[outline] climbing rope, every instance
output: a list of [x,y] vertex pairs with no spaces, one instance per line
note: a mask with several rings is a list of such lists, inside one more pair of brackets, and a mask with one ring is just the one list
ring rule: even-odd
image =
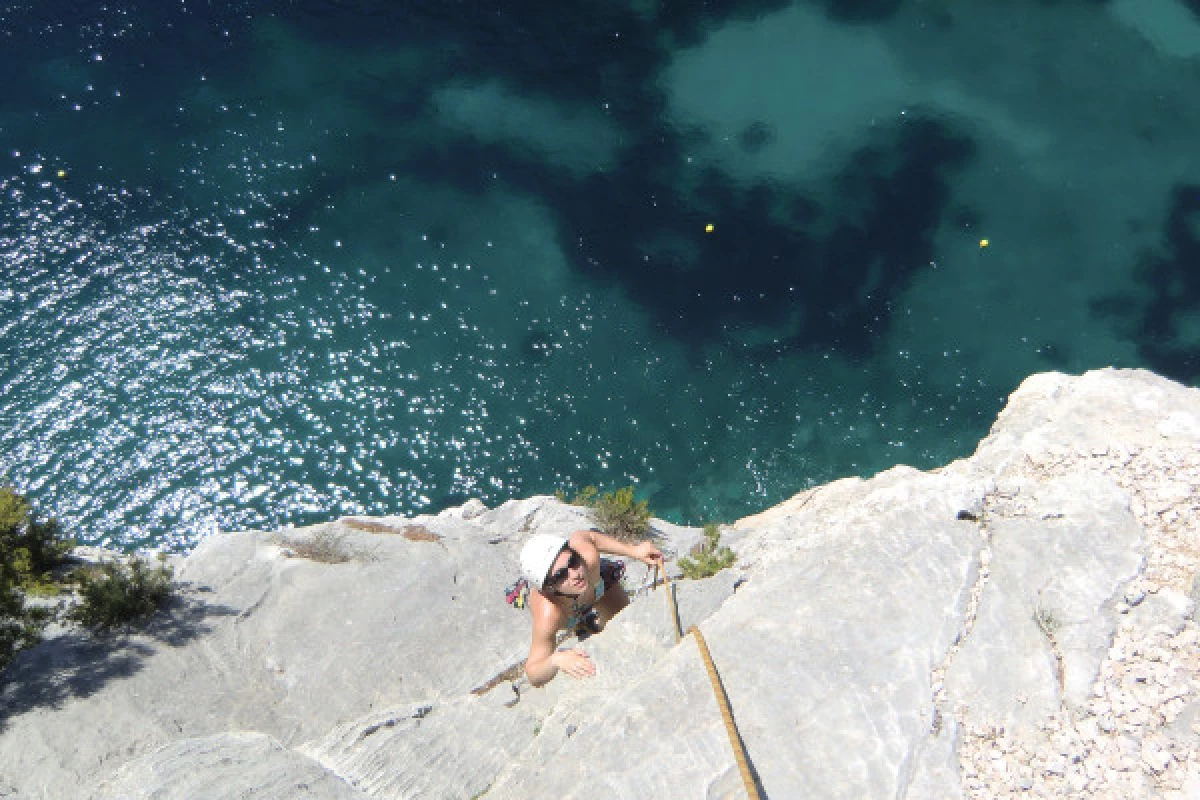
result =
[[[676,645],[680,642],[682,637],[677,605],[674,598],[674,587],[671,583],[664,565],[659,561],[655,562],[656,577],[659,570],[661,569],[662,581],[666,588],[666,597],[672,620],[672,630],[674,634]],[[657,586],[657,579],[654,585]]]
[[[735,723],[729,701],[705,640],[698,626],[692,625],[686,633],[694,635],[724,721],[727,733],[748,797],[752,800],[761,800],[761,796],[752,775],[745,747]],[[656,562],[656,573],[661,568],[663,581],[667,589],[666,596],[671,616],[676,643],[681,642],[682,638],[677,606],[674,595],[674,589],[664,565]]]

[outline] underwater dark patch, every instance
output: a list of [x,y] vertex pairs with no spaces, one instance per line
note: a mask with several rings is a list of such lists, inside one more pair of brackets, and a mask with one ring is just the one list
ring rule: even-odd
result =
[[[841,170],[835,206],[814,188],[766,183],[747,186],[711,169],[699,176],[684,162],[690,134],[671,128],[657,76],[667,56],[655,27],[624,8],[582,11],[520,1],[500,7],[472,2],[451,10],[439,4],[360,2],[282,3],[275,13],[319,39],[354,41],[360,48],[392,35],[398,41],[447,41],[456,80],[489,79],[498,75],[572,108],[611,95],[613,116],[637,136],[614,169],[582,178],[513,148],[450,135],[419,149],[394,149],[380,133],[359,133],[343,145],[357,154],[353,164],[311,172],[304,191],[277,201],[259,234],[293,237],[327,215],[329,201],[392,171],[475,194],[497,187],[495,173],[507,187],[538,198],[556,213],[559,241],[573,268],[595,280],[622,286],[631,301],[649,310],[661,330],[696,345],[762,329],[786,332],[767,350],[781,354],[797,348],[841,348],[849,354],[867,355],[888,323],[893,297],[932,259],[931,232],[945,214],[946,172],[964,163],[971,146],[939,122],[914,120],[897,126],[888,142],[860,150]],[[788,5],[780,2],[711,3],[699,14],[691,4],[664,3],[657,21],[695,31],[730,19],[770,13]],[[401,121],[429,114],[429,96],[393,96],[366,78],[350,86],[378,120]],[[775,132],[758,121],[742,131],[737,143],[750,153],[771,145]],[[198,27],[209,37],[226,21],[216,14]],[[545,358],[535,338],[527,342],[526,358]],[[170,196],[173,185],[154,186],[156,196]]]
[[555,213],[560,245],[570,264],[590,280],[622,287],[629,299],[652,314],[659,330],[695,347],[759,329],[771,332],[774,344],[758,353],[764,357],[802,350],[836,349],[851,357],[866,357],[888,325],[894,297],[905,289],[912,275],[933,260],[932,235],[948,211],[948,178],[970,158],[974,146],[939,120],[912,119],[897,126],[883,143],[860,149],[839,172],[833,193],[773,182],[747,186],[712,168],[695,177],[687,163],[682,137],[663,127],[629,148],[618,167],[581,178],[496,144],[483,146],[465,138],[441,142],[404,166],[406,170],[474,192],[486,184],[482,176],[498,169],[513,187],[539,197]]
[[895,14],[903,4],[901,0],[817,0],[816,4],[822,8],[824,12],[829,18],[846,23],[868,23],[881,21],[889,18]]
[[949,216],[952,225],[956,228],[967,230],[968,229],[977,228],[982,224],[982,219],[981,215],[977,209],[967,206],[957,206],[952,211]]
[[[710,169],[689,198],[678,197],[672,188],[684,181],[680,172],[661,165],[683,163],[682,154],[655,153],[655,158],[593,181],[580,195],[557,203],[569,231],[578,231],[574,263],[583,271],[603,273],[622,282],[631,298],[655,314],[664,330],[692,342],[722,338],[729,329],[791,327],[791,335],[774,349],[834,347],[852,355],[866,355],[887,325],[893,297],[905,288],[912,273],[932,259],[932,237],[948,196],[945,171],[963,165],[971,150],[970,143],[953,135],[938,122],[918,122],[899,127],[889,145],[861,149],[840,173],[835,201],[822,205],[803,187],[788,187],[773,183],[745,187]],[[665,233],[695,241],[698,257],[682,267],[655,259],[641,244]],[[815,234],[808,223],[819,219],[827,232]],[[709,220],[719,221],[711,235],[703,232]],[[644,200],[657,198],[652,208]]]
[[706,36],[731,21],[756,19],[787,8],[793,4],[793,0],[709,0],[701,4],[684,0],[662,0],[654,24],[656,28],[670,32],[677,46],[692,46],[702,43]]
[[[33,69],[53,59],[89,78],[100,93],[112,86],[120,86],[128,108],[152,122],[157,115],[143,112],[144,105],[164,112],[177,106],[181,91],[195,88],[179,84],[180,74],[199,74],[201,67],[207,80],[224,81],[244,76],[247,63],[253,61],[252,37],[248,35],[251,24],[248,4],[233,0],[227,3],[128,3],[106,4],[70,3],[68,11],[56,3],[9,4],[0,14],[0,36],[5,44],[0,50],[0,64],[9,76],[2,101],[36,105],[57,94],[61,87],[49,87]],[[76,99],[88,100],[81,85]]]
[[1036,353],[1050,366],[1056,369],[1065,369],[1069,363],[1069,358],[1066,349],[1055,342],[1051,341],[1046,341],[1037,348]]
[[[1175,187],[1163,230],[1164,254],[1150,258],[1141,265],[1139,272],[1140,279],[1151,291],[1151,299],[1144,309],[1136,335],[1139,352],[1154,370],[1174,379],[1194,385],[1200,378],[1200,331],[1182,331],[1185,315],[1200,319],[1200,185],[1184,184]],[[1184,333],[1190,333],[1193,341],[1184,338]]]
[[774,129],[769,125],[761,121],[755,121],[742,130],[738,137],[739,144],[744,151],[750,154],[757,154],[774,141],[776,137]]
[[644,79],[663,58],[654,27],[627,6],[611,4],[574,5],[515,0],[501,4],[471,0],[456,3],[356,0],[340,2],[332,11],[328,2],[297,2],[287,4],[279,13],[314,40],[354,48],[410,45],[420,48],[431,42],[441,42],[440,51],[446,60],[439,79],[471,82],[499,79],[513,85],[534,86],[560,103],[583,102],[596,106],[602,97],[620,98],[620,86]]
[[794,0],[708,0],[702,4],[680,0],[662,0],[650,10],[635,11],[630,4],[559,4],[528,0],[510,0],[504,3],[464,0],[452,4],[426,1],[338,0],[282,2],[275,12],[313,39],[352,47],[417,45],[438,41],[447,60],[442,78],[467,82],[498,79],[514,85],[537,87],[539,92],[561,104],[582,103],[594,107],[604,100],[617,117],[632,112],[626,102],[627,94],[648,91],[669,57],[669,50],[696,45],[730,21],[755,19],[788,8]]

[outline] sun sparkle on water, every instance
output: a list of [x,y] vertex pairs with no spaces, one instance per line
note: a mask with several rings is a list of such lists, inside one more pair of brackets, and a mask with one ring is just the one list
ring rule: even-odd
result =
[[[1156,29],[1099,4],[1030,3],[1018,14],[985,7],[937,10],[924,3],[863,4],[852,21],[834,4],[722,4],[699,13],[616,3],[585,10],[513,5],[487,21],[425,5],[225,4],[217,7],[125,2],[70,10],[21,1],[0,8],[0,68],[12,76],[0,116],[0,479],[16,483],[85,542],[187,546],[212,531],[309,523],[345,514],[417,514],[478,497],[492,503],[537,492],[634,483],[661,516],[694,523],[748,514],[815,483],[904,463],[928,468],[968,452],[1019,379],[1036,370],[1143,364],[1192,383],[1200,373],[1191,320],[1200,319],[1194,131],[1200,124],[1200,79],[1175,56],[1146,44]],[[1102,46],[1077,44],[1081,23]]]

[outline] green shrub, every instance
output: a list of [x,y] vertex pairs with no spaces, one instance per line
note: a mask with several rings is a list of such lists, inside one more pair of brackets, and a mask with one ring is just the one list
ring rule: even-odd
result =
[[152,613],[167,601],[172,590],[173,571],[164,562],[153,568],[145,559],[135,557],[125,564],[111,562],[81,570],[77,573],[81,602],[67,613],[68,618],[94,629],[108,629],[126,624]]
[[556,498],[561,502],[584,507],[592,507],[599,492],[596,486],[592,485],[588,485],[577,491],[573,497],[568,499],[566,492],[560,488],[555,491]]
[[679,559],[677,563],[686,578],[699,579],[709,577],[730,566],[735,562],[736,556],[729,547],[719,545],[720,533],[717,523],[710,523],[704,526],[704,542],[695,547],[689,555]]
[[10,487],[0,487],[0,670],[7,666],[18,651],[38,643],[42,629],[53,613],[48,609],[25,607],[25,593],[32,589],[41,594],[50,593],[53,584],[49,573],[51,569],[61,563],[72,544],[63,538],[56,520],[40,521],[26,498]]
[[[646,540],[650,534],[649,520],[651,516],[647,501],[635,501],[632,485],[602,495],[596,486],[588,485],[579,490],[569,502],[574,505],[590,508],[594,522],[601,531],[618,539],[629,542],[638,542]],[[568,502],[565,490],[559,489],[554,494],[562,502]]]
[[609,493],[599,494],[591,504],[594,521],[601,531],[620,540],[628,542],[644,541],[650,534],[649,521],[651,514],[648,508],[648,502],[635,500],[632,485]]
[[10,487],[0,487],[0,570],[5,570],[14,584],[24,587],[50,581],[50,569],[62,564],[74,543],[63,537],[58,523],[55,519],[40,520],[25,497]]
[[0,579],[0,671],[7,667],[18,651],[36,644],[40,639],[41,631],[51,614],[48,609],[28,608],[24,606],[24,599],[20,592]]
[[578,506],[592,507],[596,502],[599,492],[598,488],[592,484],[584,487],[576,493],[571,503]]

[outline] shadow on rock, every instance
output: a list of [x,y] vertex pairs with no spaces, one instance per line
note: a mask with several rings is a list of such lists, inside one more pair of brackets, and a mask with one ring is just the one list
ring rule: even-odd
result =
[[176,597],[163,609],[137,627],[110,633],[93,633],[81,628],[72,628],[19,655],[0,678],[0,733],[10,718],[41,708],[59,708],[67,699],[90,697],[112,681],[130,677],[142,669],[147,659],[153,657],[163,646],[179,647],[196,638],[211,632],[210,618],[236,616],[237,610],[225,606],[208,604],[195,597]]

